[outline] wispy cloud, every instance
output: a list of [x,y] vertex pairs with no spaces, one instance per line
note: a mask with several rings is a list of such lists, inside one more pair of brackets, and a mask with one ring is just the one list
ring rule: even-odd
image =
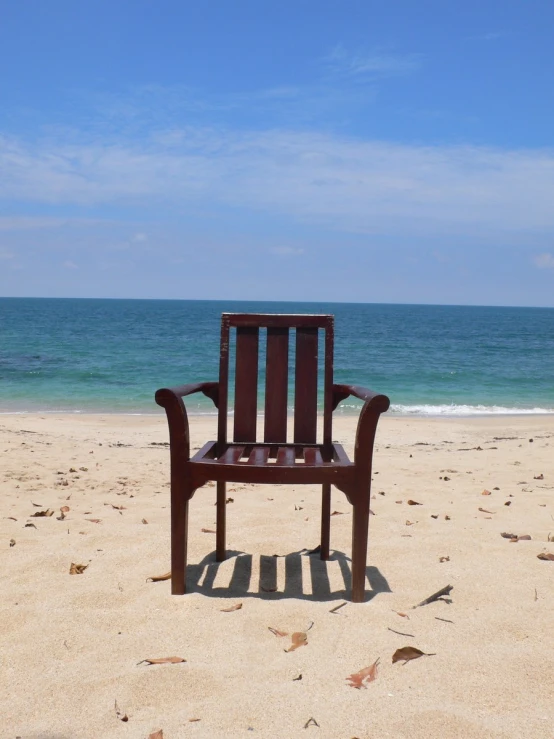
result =
[[304,254],[304,248],[296,248],[288,246],[277,246],[269,249],[270,253],[280,256],[288,257],[291,256],[298,256]]
[[421,67],[423,59],[422,54],[397,54],[389,53],[379,50],[369,53],[352,53],[339,43],[324,60],[327,67],[332,73],[348,76],[370,76],[375,77],[410,74]]
[[479,41],[494,41],[506,36],[507,35],[505,31],[490,31],[482,33],[473,35],[468,37],[468,40]]
[[543,253],[538,255],[533,258],[533,263],[540,269],[554,269],[554,255],[547,253]]

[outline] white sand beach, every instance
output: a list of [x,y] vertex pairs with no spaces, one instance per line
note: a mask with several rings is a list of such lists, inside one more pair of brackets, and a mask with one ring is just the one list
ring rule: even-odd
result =
[[[554,737],[554,562],[536,557],[554,548],[554,438],[554,416],[435,419],[381,418],[376,444],[366,602],[331,610],[348,599],[351,509],[343,493],[333,490],[331,546],[335,553],[327,564],[307,552],[319,543],[320,492],[315,486],[229,486],[227,547],[231,556],[220,566],[214,562],[215,529],[215,486],[199,489],[191,504],[188,595],[171,597],[169,581],[148,581],[169,571],[169,457],[165,416],[1,415],[0,419],[1,547],[0,686],[1,737],[80,739],[142,738],[162,729],[164,739],[235,737],[349,739]],[[336,416],[333,436],[351,453],[357,419]],[[193,447],[215,436],[215,417],[191,418]],[[350,686],[346,678],[379,660],[377,678],[359,690]],[[394,651],[410,645],[427,654],[404,664],[391,662]],[[450,597],[413,609],[415,605],[448,584],[453,586]],[[287,653],[293,631],[307,633],[307,644]],[[141,660],[178,656],[184,663],[148,665]],[[512,542],[500,534],[530,535],[531,539]],[[71,563],[87,566],[82,574],[69,575]],[[278,637],[268,627],[288,633]],[[50,509],[53,516],[35,516]]]

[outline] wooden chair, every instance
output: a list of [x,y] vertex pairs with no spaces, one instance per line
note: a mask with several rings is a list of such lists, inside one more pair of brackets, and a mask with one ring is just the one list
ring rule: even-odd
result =
[[[171,479],[171,577],[173,594],[185,594],[189,500],[197,489],[212,479],[217,482],[216,561],[225,560],[226,483],[261,483],[322,484],[321,560],[329,559],[330,533],[330,489],[333,484],[345,494],[353,508],[352,551],[352,601],[360,602],[364,600],[373,446],[379,416],[389,408],[389,398],[356,385],[333,385],[334,320],[332,315],[222,314],[219,381],[198,383],[157,390],[155,401],[166,410],[170,437]],[[200,391],[212,400],[219,410],[217,441],[209,441],[191,458],[188,421],[183,397]],[[349,460],[342,446],[332,441],[332,412],[340,402],[351,395],[365,401],[358,422],[353,462]],[[257,441],[258,389],[258,370],[260,329],[267,329],[265,371],[265,405],[263,441]],[[289,337],[295,330],[294,409],[293,442],[287,442],[287,409],[289,365]],[[324,332],[323,439],[317,444],[318,338],[320,329]],[[236,332],[233,438],[228,442],[228,399],[230,342]]]

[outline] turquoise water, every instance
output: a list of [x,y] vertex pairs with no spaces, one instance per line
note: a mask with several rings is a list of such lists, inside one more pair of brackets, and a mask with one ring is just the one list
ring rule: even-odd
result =
[[[428,415],[467,415],[489,413],[554,413],[554,309],[307,303],[275,303],[75,299],[0,299],[0,412],[24,411],[107,412],[146,413],[161,412],[152,399],[158,387],[200,380],[217,380],[220,316],[223,311],[246,312],[334,313],[336,323],[335,356],[335,381],[361,384],[389,395],[394,413]],[[195,413],[213,413],[213,404],[203,397],[192,396],[187,406]],[[352,411],[357,403],[346,403],[342,412]]]

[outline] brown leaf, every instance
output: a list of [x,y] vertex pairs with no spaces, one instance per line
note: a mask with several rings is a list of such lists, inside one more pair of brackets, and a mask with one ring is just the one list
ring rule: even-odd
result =
[[126,507],[121,505],[122,506],[118,506],[111,503],[107,504],[104,505],[111,505],[112,508],[116,510],[126,510]]
[[61,507],[60,510],[62,513],[66,513],[70,511],[70,510],[69,506],[65,506],[65,505]]
[[501,537],[509,539],[516,539],[517,541],[518,536],[515,534],[504,532],[500,533]]
[[129,720],[128,716],[127,714],[122,712],[119,707],[116,700],[115,700],[114,704],[114,708],[116,715],[117,718],[123,722],[128,722]]
[[173,656],[171,657],[157,658],[141,660],[138,665],[145,663],[148,665],[169,664],[173,664],[182,663],[186,662],[186,659],[179,657]]
[[101,523],[101,519],[96,519],[92,518],[94,519],[84,519],[86,520],[94,523],[97,524]]
[[489,514],[494,514],[496,513],[485,509],[481,507],[480,507],[477,509],[481,512],[483,512]]
[[198,718],[191,718],[187,721],[192,722],[198,722],[202,719]]
[[329,515],[333,516],[338,515],[342,515],[345,513],[340,511],[335,510]]
[[405,524],[406,526],[410,526],[414,524],[415,523],[408,520],[406,520]]
[[542,473],[534,477],[534,479],[539,480],[544,480],[544,476]]
[[484,489],[481,494],[481,495],[486,496],[491,495],[491,491]]
[[431,514],[431,518],[436,519],[438,519],[439,515],[438,517],[438,514],[434,515],[435,514]]
[[288,633],[286,632],[281,631],[272,627],[268,627],[268,628],[272,634],[273,633],[276,636],[280,637],[284,637],[288,635]]
[[396,650],[392,658],[392,662],[393,664],[399,661],[401,661],[405,663],[411,660],[416,659],[422,656],[434,656],[434,655],[423,652],[417,648],[411,646],[407,646]]
[[529,535],[520,535],[522,536],[518,536],[517,539],[518,541],[525,540],[531,540],[531,536]]
[[84,572],[88,567],[88,565],[79,564],[71,563],[69,573],[70,575],[83,574]]
[[302,646],[307,645],[307,634],[304,632],[294,632],[291,637],[292,641],[291,646],[284,652],[291,652]]
[[159,576],[154,576],[148,577],[146,581],[157,582],[169,580],[171,577],[171,571]]
[[444,518],[446,520],[451,520],[451,517],[449,515],[445,515]]
[[314,726],[318,727],[320,726],[316,720],[312,717],[306,723],[303,728],[305,729],[308,728],[313,725]]
[[226,499],[226,504],[229,504],[234,502],[234,498],[230,497],[229,497],[227,498]]
[[450,557],[448,556],[442,556],[439,558],[439,562],[441,563],[445,562],[450,561]]
[[163,730],[161,729],[159,730],[154,732],[149,735],[148,739],[163,739]]
[[552,553],[546,553],[544,552],[537,555],[537,556],[540,560],[549,561],[554,561],[554,554]]
[[143,518],[141,522],[143,523],[141,524],[148,524],[148,520],[144,518]]
[[202,527],[201,532],[205,533],[216,534],[216,531],[214,530],[209,529],[205,528],[203,528]]
[[14,547],[16,545],[16,541],[12,538],[13,539],[10,539],[9,545],[10,547]]
[[349,682],[351,687],[358,689],[362,688],[366,688],[368,684],[376,679],[377,675],[377,670],[380,659],[379,657],[372,665],[363,669],[358,672],[351,675],[346,678]]
[[394,611],[395,613],[401,617],[405,618],[409,620],[409,618],[408,614],[402,612]]
[[418,505],[422,505],[422,504],[418,502],[411,499],[410,498],[407,502],[408,505],[413,505],[411,506]]
[[242,609],[242,603],[238,603],[234,605],[227,608],[220,609],[221,612],[231,612],[236,611]]
[[17,518],[16,518],[12,516],[8,517],[4,517],[10,520],[17,521]]
[[24,527],[34,527],[35,529],[37,528],[35,524],[33,523],[26,523]]
[[54,510],[49,509],[41,511],[38,511],[30,515],[32,516],[29,517],[50,517],[54,515]]
[[62,506],[60,509],[60,514],[61,514],[58,518],[57,516],[57,520],[64,520],[66,516],[65,517],[65,513],[69,512],[70,508],[67,506]]

